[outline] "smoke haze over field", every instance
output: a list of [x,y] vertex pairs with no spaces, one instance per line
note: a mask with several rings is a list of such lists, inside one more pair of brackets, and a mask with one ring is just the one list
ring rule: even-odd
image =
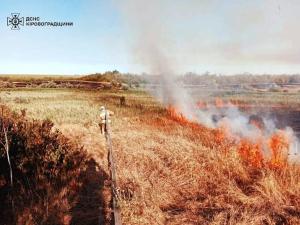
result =
[[[300,3],[295,0],[271,0],[261,1],[257,0],[251,1],[225,1],[209,0],[196,1],[192,0],[184,1],[156,0],[152,1],[140,0],[117,1],[127,25],[129,41],[132,47],[132,62],[139,64],[146,72],[152,72],[162,69],[161,64],[172,64],[173,70],[178,72],[195,71],[207,71],[219,73],[239,73],[243,72],[262,73],[295,73],[300,71],[300,67],[298,63],[300,56],[299,50],[300,46],[299,42],[300,34],[297,23],[300,19]],[[150,55],[152,60],[157,60],[155,68],[146,66]],[[159,60],[157,51],[164,54],[164,61]]]

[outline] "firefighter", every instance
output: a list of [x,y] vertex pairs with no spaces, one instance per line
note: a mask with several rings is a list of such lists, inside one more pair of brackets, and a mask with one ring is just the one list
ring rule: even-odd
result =
[[114,113],[113,112],[108,110],[103,106],[101,106],[100,109],[100,121],[99,125],[101,132],[101,134],[105,134],[103,133],[107,132],[106,121],[107,119],[107,123],[111,123],[110,116],[112,116]]

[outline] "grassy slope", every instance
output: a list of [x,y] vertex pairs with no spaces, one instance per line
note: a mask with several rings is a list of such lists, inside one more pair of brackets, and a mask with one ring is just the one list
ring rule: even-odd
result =
[[[279,171],[272,171],[268,169],[257,169],[245,164],[240,160],[233,147],[229,147],[212,139],[212,131],[203,128],[195,129],[191,127],[184,127],[169,118],[161,107],[151,97],[139,92],[114,93],[110,92],[89,92],[65,90],[49,90],[2,91],[0,95],[1,100],[17,110],[27,107],[28,115],[34,118],[49,118],[69,136],[81,143],[92,153],[101,167],[107,168],[104,142],[96,125],[98,109],[100,105],[104,104],[115,113],[112,126],[112,136],[117,162],[117,172],[123,224],[287,224],[300,224],[300,177],[299,168],[289,167]],[[120,95],[125,95],[128,106],[122,108],[118,106]]]

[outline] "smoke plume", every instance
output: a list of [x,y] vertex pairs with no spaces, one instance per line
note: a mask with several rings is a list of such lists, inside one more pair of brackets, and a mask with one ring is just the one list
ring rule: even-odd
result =
[[[171,6],[173,1],[164,0],[166,1],[154,0],[150,1],[142,0],[127,0],[118,4],[125,20],[127,28],[130,32],[129,42],[132,48],[132,54],[134,62],[143,66],[144,69],[152,74],[158,75],[160,83],[159,87],[155,91],[155,95],[166,105],[172,105],[187,118],[198,122],[212,128],[217,128],[226,125],[230,131],[230,135],[237,139],[246,138],[255,141],[260,138],[264,138],[269,139],[273,133],[278,131],[275,125],[271,118],[262,118],[263,130],[249,122],[251,120],[250,116],[242,112],[236,107],[232,105],[222,110],[218,107],[212,106],[206,109],[200,109],[196,107],[196,100],[191,97],[187,91],[176,80],[176,74],[182,63],[186,63],[189,56],[185,59],[185,54],[178,57],[176,50],[180,49],[180,53],[186,53],[188,55],[193,55],[189,43],[195,43],[194,38],[182,40],[176,39],[176,27],[182,24],[174,24],[170,22],[177,17],[184,19],[193,19],[192,15],[205,14],[209,9],[217,4],[217,1],[188,1],[190,11],[186,11],[185,4],[175,4],[175,8]],[[286,133],[291,142],[289,151],[295,153],[297,150],[298,141],[291,128],[285,128]],[[254,17],[249,14],[247,23],[252,24],[260,16]],[[231,48],[240,44],[228,45],[225,49]],[[224,48],[218,44],[219,50]],[[210,51],[215,50],[213,46]],[[197,41],[201,43],[201,38]],[[194,44],[197,49],[198,44]],[[207,55],[212,54],[207,51]],[[236,53],[240,51],[233,51]]]

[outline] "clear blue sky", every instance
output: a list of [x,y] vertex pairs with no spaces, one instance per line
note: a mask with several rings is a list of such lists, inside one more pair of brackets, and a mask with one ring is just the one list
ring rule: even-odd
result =
[[[51,0],[47,1],[39,0],[0,0],[0,16],[1,20],[0,29],[1,38],[0,47],[0,73],[20,73],[77,74],[97,72],[114,69],[128,70],[126,51],[126,45],[120,40],[123,32],[120,23],[120,17],[116,9],[109,0]],[[6,17],[15,12],[20,13],[20,16],[39,16],[41,20],[52,21],[71,21],[75,23],[73,27],[42,28],[40,27],[23,27],[18,31],[12,31],[6,25]]]
[[[250,1],[240,0],[230,0],[226,1],[216,0],[122,0],[25,0],[0,0],[0,74],[8,74],[21,73],[26,74],[84,74],[116,69],[123,72],[150,72],[149,60],[141,60],[149,52],[141,45],[146,44],[153,37],[147,45],[156,47],[165,51],[164,56],[173,65],[175,70],[181,72],[193,72],[240,73],[244,72],[261,73],[300,73],[300,34],[298,22],[300,18],[300,2],[296,0],[254,0]],[[23,27],[18,31],[12,31],[6,24],[6,18],[16,12],[24,16],[39,16],[41,20],[54,21],[71,21],[75,23],[73,27],[42,28],[38,27]],[[161,35],[165,41],[161,43]],[[143,34],[147,36],[144,41]],[[141,55],[139,51],[144,51]]]

